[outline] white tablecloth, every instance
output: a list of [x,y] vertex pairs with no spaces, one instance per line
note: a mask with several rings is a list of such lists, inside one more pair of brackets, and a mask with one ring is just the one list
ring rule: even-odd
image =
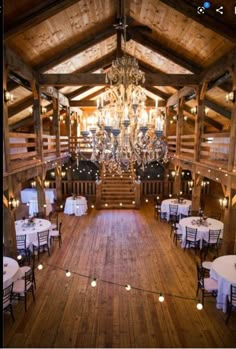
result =
[[44,230],[49,230],[51,226],[51,222],[49,220],[41,219],[37,219],[37,218],[33,221],[36,223],[32,226],[27,226],[27,218],[24,222],[24,220],[20,220],[16,221],[15,222],[16,235],[26,235],[27,246],[28,244],[31,248],[33,241],[37,240],[37,232],[46,231]]
[[181,214],[188,215],[189,209],[192,203],[190,200],[184,199],[183,203],[179,203],[178,204],[177,199],[165,199],[167,200],[163,200],[161,204],[161,211],[167,213],[167,218],[169,221],[169,213],[170,215],[169,209],[169,205],[177,205],[178,207],[178,215]]
[[[30,200],[29,203],[29,214],[30,216],[34,216],[36,212],[37,214],[38,212],[38,201],[36,200]],[[51,204],[48,200],[46,203],[46,215],[48,216],[49,214],[53,209]]]
[[230,293],[230,286],[231,284],[235,286],[236,286],[236,255],[226,255],[218,258],[214,260],[211,266],[210,275],[210,276],[218,281],[218,286],[217,303],[216,305],[218,309],[222,309],[224,313],[225,311],[226,313],[227,304],[227,300],[226,302],[227,297]]
[[80,196],[75,199],[75,201],[72,197],[68,197],[66,200],[64,209],[64,213],[67,214],[75,214],[76,216],[80,216],[86,214],[87,208],[87,201],[85,197]]
[[11,258],[7,257],[3,257],[3,288],[5,288],[9,286],[10,284],[16,280],[18,276],[17,276],[19,268],[18,262],[15,260]]
[[199,217],[194,217],[190,216],[192,217],[187,217],[180,220],[179,223],[179,228],[182,234],[182,246],[184,249],[186,238],[186,227],[194,228],[195,230],[197,227],[197,240],[200,239],[200,248],[202,248],[202,242],[204,238],[207,242],[208,240],[209,234],[209,230],[217,230],[221,229],[221,233],[220,238],[222,238],[224,225],[221,221],[211,218],[207,218],[207,222],[208,226],[201,225],[199,226],[195,224],[193,224],[193,221],[195,221],[199,220]]
[[[37,200],[37,190],[33,188],[27,188],[21,191],[21,202],[23,203],[27,203],[31,201],[29,200]],[[50,203],[54,203],[54,201],[56,198],[56,189],[47,188],[49,189],[45,189],[45,195],[46,201],[49,201]]]

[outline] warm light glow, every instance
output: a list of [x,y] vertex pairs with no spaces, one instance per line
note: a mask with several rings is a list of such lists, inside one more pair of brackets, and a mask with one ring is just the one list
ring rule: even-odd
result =
[[40,263],[38,266],[38,270],[42,270],[43,269],[43,265]]
[[131,290],[131,287],[128,283],[125,287],[126,290],[129,291]]
[[91,283],[91,286],[94,287],[96,287],[97,283],[96,284],[96,280],[95,277]]
[[71,276],[71,272],[67,270],[66,271],[66,276],[69,277]]
[[158,297],[159,302],[164,302],[164,297],[160,292],[160,294],[159,299]]
[[17,260],[21,260],[22,259],[22,255],[18,255],[17,258]]
[[199,301],[196,306],[198,310],[202,310],[203,308],[202,302],[201,304],[200,301]]

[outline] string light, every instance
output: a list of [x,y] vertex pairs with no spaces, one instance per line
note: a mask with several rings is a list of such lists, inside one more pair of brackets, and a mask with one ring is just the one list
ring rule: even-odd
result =
[[202,303],[198,300],[198,302],[196,306],[198,310],[202,310],[203,308],[203,307]]
[[[46,263],[45,262],[46,265],[55,269],[58,269],[63,271],[66,272],[66,276],[69,277],[73,274],[89,279],[93,278],[92,279],[91,284],[90,282],[91,287],[96,287],[97,283],[96,278],[76,272],[73,271],[71,272],[67,269],[62,268],[57,266]],[[162,292],[149,290],[132,286],[132,289],[135,290],[158,295],[158,299],[160,303],[164,302],[165,298]],[[129,284],[123,285],[125,284],[120,284],[115,282],[102,279],[98,279],[102,282],[108,284],[115,285],[121,287],[125,287],[126,290],[129,291],[131,290],[131,285]],[[172,294],[168,293],[165,292],[165,296],[167,296],[181,299],[194,301],[196,304],[196,298],[179,295]],[[199,299],[197,302],[196,308],[199,310],[203,310],[203,306]],[[39,264],[37,269],[42,270],[43,269],[43,265]]]
[[91,286],[94,287],[96,287],[97,284],[96,279],[95,277],[91,283]]
[[17,261],[18,259],[20,261],[22,258],[21,254],[20,256],[19,254],[17,257]]
[[131,290],[131,286],[128,284],[126,284],[125,287],[126,290],[129,291]]

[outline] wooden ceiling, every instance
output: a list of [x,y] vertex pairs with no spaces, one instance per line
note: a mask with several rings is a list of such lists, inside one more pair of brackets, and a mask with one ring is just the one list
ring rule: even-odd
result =
[[[122,0],[118,1],[106,0],[49,0],[45,1],[33,0],[22,0],[18,2],[14,0],[6,0],[4,4],[4,39],[6,45],[16,53],[30,66],[40,73],[51,74],[86,73],[103,72],[111,65],[112,61],[124,46],[123,39],[120,45],[119,32],[114,26],[125,12],[128,26],[126,50],[128,54],[137,58],[141,69],[146,73],[155,73],[197,75],[211,67],[216,62],[236,47],[236,16],[234,12],[234,0],[228,0],[224,8],[224,14],[220,15],[216,10],[222,3],[217,0],[211,1],[211,8],[201,15],[197,13],[197,6],[202,6],[202,1],[167,0]],[[231,104],[225,102],[225,94],[232,89],[232,82],[228,73],[222,80],[222,84],[210,82],[206,97],[206,105],[209,109],[207,114],[206,123],[210,131],[229,129],[230,125]],[[14,102],[9,105],[9,124],[15,129],[21,120],[25,120],[28,124],[32,123],[29,110],[32,104],[32,96],[29,86],[18,85],[10,76],[8,83],[8,88],[14,95]],[[62,93],[72,100],[81,100],[85,106],[80,108],[86,112],[86,102],[105,90],[102,85],[97,89],[92,86],[81,86],[63,86],[59,87]],[[179,89],[184,86],[180,83],[175,86],[145,86],[148,96],[157,96],[166,100]],[[186,103],[186,113],[194,120],[189,109],[196,104],[196,100],[192,99]]]

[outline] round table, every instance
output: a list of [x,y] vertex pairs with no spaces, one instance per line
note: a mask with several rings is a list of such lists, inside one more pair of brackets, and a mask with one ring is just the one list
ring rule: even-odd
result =
[[204,238],[207,242],[208,240],[209,234],[209,230],[221,230],[221,233],[220,238],[222,238],[224,225],[221,221],[211,218],[207,218],[206,223],[208,225],[198,225],[197,222],[199,221],[200,217],[194,217],[190,216],[192,217],[187,217],[180,220],[179,223],[179,228],[182,234],[182,246],[184,249],[186,238],[186,227],[197,229],[197,240],[200,240],[200,248],[202,248],[202,242]]
[[182,214],[187,215],[188,215],[189,210],[191,206],[192,202],[191,200],[184,199],[182,203],[178,203],[178,201],[179,200],[171,198],[173,199],[167,199],[162,201],[161,206],[161,212],[166,212],[167,214],[167,220],[169,220],[169,213],[170,215],[169,205],[177,205],[178,207],[178,215]]
[[7,257],[3,257],[3,288],[5,288],[7,287],[13,282],[17,279],[18,269],[19,271],[19,265],[17,261],[11,258]]
[[213,278],[218,281],[218,285],[217,302],[216,307],[223,310],[223,312],[226,312],[227,308],[227,297],[230,293],[230,286],[231,284],[235,286],[236,286],[236,255],[226,255],[218,258],[213,261],[211,266],[210,275]]
[[51,226],[51,222],[48,220],[38,218],[34,218],[34,225],[27,225],[28,220],[21,220],[15,221],[16,236],[17,235],[26,235],[26,238],[27,246],[31,247],[33,241],[37,240],[37,233],[42,231],[49,230]]
[[64,213],[67,214],[75,214],[76,216],[80,216],[86,214],[87,208],[87,202],[86,198],[82,196],[78,196],[75,200],[73,197],[68,197],[66,200],[64,209]]

